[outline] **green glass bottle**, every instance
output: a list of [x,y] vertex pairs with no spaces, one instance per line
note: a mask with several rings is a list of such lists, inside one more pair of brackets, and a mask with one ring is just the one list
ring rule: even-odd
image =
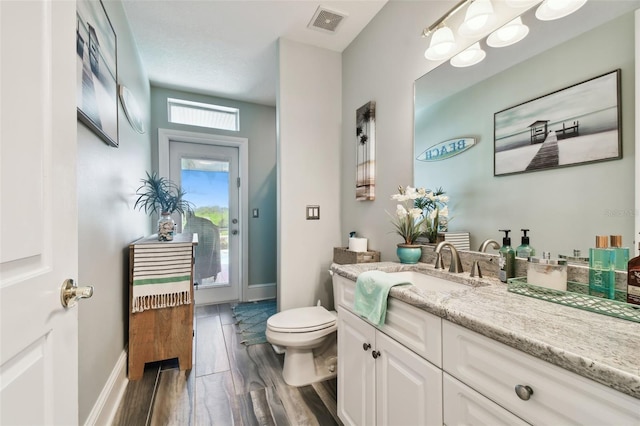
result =
[[607,236],[596,236],[596,248],[590,248],[589,257],[589,295],[612,299],[615,299],[615,273],[614,269],[615,261],[615,251],[608,248],[608,240]]

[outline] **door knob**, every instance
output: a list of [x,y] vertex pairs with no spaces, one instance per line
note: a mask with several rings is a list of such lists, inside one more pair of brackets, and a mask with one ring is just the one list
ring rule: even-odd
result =
[[237,235],[238,234],[238,230],[232,230],[232,235]]
[[73,279],[66,279],[63,283],[60,290],[60,295],[61,303],[63,307],[68,308],[75,306],[75,305],[79,299],[92,297],[93,293],[93,286],[81,287],[77,286]]

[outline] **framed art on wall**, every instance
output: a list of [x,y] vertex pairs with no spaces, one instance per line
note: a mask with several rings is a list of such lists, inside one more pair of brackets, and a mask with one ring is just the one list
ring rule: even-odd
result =
[[118,147],[118,97],[117,74],[117,41],[116,34],[108,17],[102,1],[77,0],[76,40],[77,66],[77,118],[101,138],[107,144]]
[[375,200],[375,102],[371,101],[356,110],[356,200]]
[[622,158],[621,139],[620,71],[619,69],[507,109],[494,114],[494,176],[504,175],[549,169]]

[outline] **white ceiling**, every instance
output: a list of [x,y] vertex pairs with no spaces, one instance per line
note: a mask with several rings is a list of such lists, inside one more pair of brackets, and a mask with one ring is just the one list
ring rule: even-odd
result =
[[[123,0],[123,5],[143,63],[152,84],[160,86],[267,105],[275,105],[277,76],[277,40],[281,37],[335,51],[342,52],[385,4],[387,0],[326,1],[306,0],[196,0]],[[347,16],[335,32],[331,34],[307,27],[319,5]]]

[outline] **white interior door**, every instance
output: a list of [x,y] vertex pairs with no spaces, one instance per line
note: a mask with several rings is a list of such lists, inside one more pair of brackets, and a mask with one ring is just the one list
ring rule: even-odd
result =
[[239,151],[237,147],[223,146],[174,141],[169,142],[170,172],[169,178],[181,186],[186,193],[185,198],[193,204],[193,214],[187,214],[178,221],[179,231],[198,233],[198,243],[194,271],[194,280],[197,284],[195,295],[197,304],[216,303],[241,300],[240,257],[241,252],[239,195]]
[[37,1],[0,1],[0,300],[0,424],[60,424],[71,425],[78,424],[77,308],[62,308],[59,288],[65,279],[77,277],[76,137],[76,71],[75,47],[76,1],[41,0]]

